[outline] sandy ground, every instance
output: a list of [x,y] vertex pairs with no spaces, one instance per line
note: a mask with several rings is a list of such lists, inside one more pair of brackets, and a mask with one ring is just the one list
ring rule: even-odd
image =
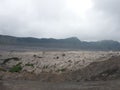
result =
[[[22,79],[23,78],[19,79],[15,80],[16,79],[9,79],[12,77],[19,77],[19,75],[22,75],[22,72],[27,72],[36,74],[40,74],[44,72],[50,73],[54,73],[48,78],[49,77],[44,77],[45,78],[51,79],[56,77],[55,81],[59,80],[60,78],[60,76],[57,77],[52,75],[55,73],[60,74],[66,72],[72,71],[73,72],[78,70],[79,71],[79,69],[83,69],[88,66],[92,63],[95,62],[99,62],[103,61],[101,64],[101,65],[112,65],[111,61],[110,60],[110,64],[105,64],[104,60],[105,61],[110,59],[109,58],[118,56],[118,61],[117,59],[118,63],[120,58],[120,53],[118,52],[111,52],[95,51],[89,52],[91,51],[48,51],[30,52],[16,52],[12,51],[10,52],[0,52],[0,61],[1,67],[8,69],[19,63],[21,63],[22,69],[22,71],[18,73],[13,73],[5,72],[4,74],[0,73],[0,75],[3,75],[6,79],[1,80],[0,83],[0,90],[119,90],[120,88],[120,82],[119,80],[99,81],[95,81],[77,82],[63,82],[55,83],[54,81],[52,82],[42,82],[37,80],[33,81]],[[29,74],[28,75],[24,75],[26,76],[30,78],[30,79],[34,77]],[[100,70],[101,70],[102,66],[99,67],[97,71]],[[77,76],[79,76],[79,72],[78,73],[78,74],[76,73]],[[93,71],[97,72],[96,71],[96,68],[95,71],[93,68]],[[119,65],[117,64],[115,63],[115,65]],[[42,77],[38,77],[41,79]],[[94,66],[94,65],[95,64],[91,65]],[[97,64],[98,66],[100,65],[98,64]],[[109,68],[110,67],[106,68],[109,69]],[[64,78],[63,75],[62,78]],[[4,61],[4,65],[3,63]]]
[[116,80],[117,81],[103,81],[87,82],[71,83],[68,82],[64,83],[48,83],[36,81],[0,81],[0,90],[119,90],[120,88],[120,81]]
[[[21,64],[23,68],[22,70],[25,71],[34,73],[39,74],[42,72],[52,72],[57,73],[55,72],[59,73],[58,72],[60,73],[64,71],[73,71],[83,68],[88,65],[92,62],[97,61],[102,61],[106,60],[112,56],[119,55],[120,55],[120,53],[118,52],[109,52],[95,51],[89,52],[91,51],[47,51],[31,52],[16,52],[12,51],[10,52],[0,52],[0,62],[1,64],[4,60],[9,59],[10,59],[9,61],[5,63],[6,66],[11,67],[18,64],[18,63],[22,63]],[[16,58],[19,60],[15,60],[11,58]]]

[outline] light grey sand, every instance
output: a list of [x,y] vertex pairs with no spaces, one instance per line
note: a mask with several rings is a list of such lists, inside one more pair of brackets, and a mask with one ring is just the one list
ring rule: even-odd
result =
[[[20,60],[17,61],[13,59],[12,59],[4,64],[10,67],[15,65],[20,62],[22,62],[23,69],[21,70],[25,70],[28,72],[33,72],[37,74],[44,72],[42,71],[51,72],[56,72],[58,69],[65,68],[68,70],[72,70],[74,71],[78,69],[82,68],[88,65],[92,62],[96,62],[107,60],[113,56],[119,56],[120,54],[119,52],[104,52],[98,51],[100,52],[78,51],[58,51],[46,52],[43,51],[39,52],[0,52],[0,56],[1,62],[2,64],[2,60],[9,59],[13,57],[16,57],[20,59]],[[119,80],[113,81],[98,81],[80,82],[65,82],[55,83],[35,81],[23,80],[25,81],[15,80],[8,80],[10,78],[0,81],[0,90],[120,90],[120,82]],[[25,65],[29,63],[35,65],[33,66],[27,66]],[[12,74],[5,73],[9,75],[6,76],[10,76]],[[19,73],[16,74],[14,74],[19,76]],[[60,73],[62,72],[58,72],[56,73]],[[47,67],[44,66],[48,65],[47,66]]]
[[[25,71],[34,73],[39,74],[44,71],[45,72],[61,72],[61,69],[63,69],[67,71],[72,71],[70,70],[74,71],[84,67],[88,65],[92,62],[97,61],[102,61],[106,60],[112,56],[119,55],[120,55],[120,53],[118,52],[110,52],[94,51],[90,52],[92,51],[40,51],[38,52],[0,52],[0,61],[2,64],[2,60],[10,59],[11,57],[11,60],[10,60],[5,64],[9,67],[11,67],[19,63],[21,63],[21,64],[23,68],[22,70]],[[15,61],[17,60],[12,59],[13,58],[18,58],[19,60]]]

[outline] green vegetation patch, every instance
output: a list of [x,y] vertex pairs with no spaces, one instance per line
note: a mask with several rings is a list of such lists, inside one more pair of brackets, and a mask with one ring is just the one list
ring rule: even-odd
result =
[[25,66],[29,66],[33,67],[35,65],[31,64],[27,63],[29,64],[25,64]]
[[44,65],[43,68],[43,69],[47,69],[48,67],[48,65]]
[[20,72],[22,69],[21,63],[18,63],[18,64],[12,67],[9,71],[12,72]]
[[64,68],[60,68],[62,69],[58,69],[57,72],[65,72],[67,70]]

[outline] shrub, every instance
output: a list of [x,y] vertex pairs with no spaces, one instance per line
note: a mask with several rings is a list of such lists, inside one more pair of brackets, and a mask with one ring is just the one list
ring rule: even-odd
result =
[[58,55],[56,58],[57,59],[59,59]]
[[22,70],[21,63],[18,63],[18,64],[12,67],[9,71],[12,72],[20,72]]
[[63,68],[59,71],[63,72],[67,69]]
[[58,69],[57,72],[63,72],[67,70],[64,68],[60,68],[62,69]]
[[33,64],[28,64],[30,63],[24,65],[27,66],[32,66],[33,68]]
[[48,67],[48,65],[44,65],[43,68],[43,69],[47,69]]
[[64,57],[65,55],[63,52],[62,56]]

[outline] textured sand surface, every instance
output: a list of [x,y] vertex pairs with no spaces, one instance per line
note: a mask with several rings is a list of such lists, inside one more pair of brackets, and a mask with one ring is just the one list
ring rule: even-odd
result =
[[[104,52],[98,51],[94,52],[86,51],[42,51],[38,52],[0,52],[0,63],[2,63],[7,59],[11,59],[4,64],[7,66],[8,66],[8,68],[18,64],[19,63],[21,63],[21,66],[24,68],[21,70],[29,72],[33,72],[37,74],[41,73],[42,72],[55,72],[60,73],[66,71],[73,71],[83,68],[88,65],[92,62],[97,61],[103,61],[108,59],[113,56],[118,56],[120,53],[118,52]],[[13,59],[15,58],[19,59],[17,60]]]
[[[87,51],[49,51],[29,52],[14,52],[16,51],[8,52],[3,51],[1,52],[0,53],[0,90],[119,90],[120,88],[120,60],[120,54],[119,52],[115,52],[91,51],[93,52]],[[9,69],[19,64],[20,64],[22,68],[23,69],[19,72],[9,72]],[[4,69],[6,70],[8,71],[4,71]],[[107,81],[102,81],[105,80]]]

